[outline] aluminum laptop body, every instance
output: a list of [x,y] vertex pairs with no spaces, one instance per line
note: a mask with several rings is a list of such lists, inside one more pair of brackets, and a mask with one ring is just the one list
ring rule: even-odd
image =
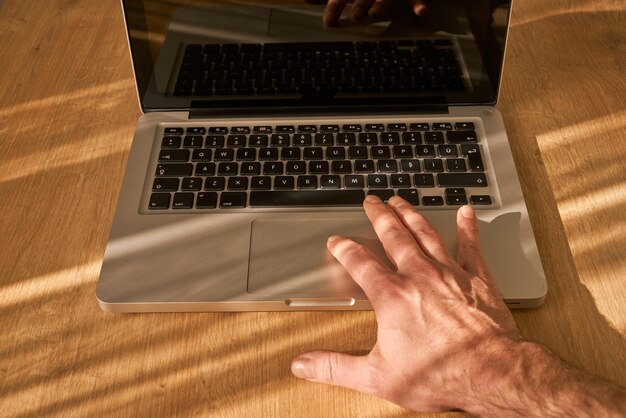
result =
[[[243,132],[250,144],[254,133],[268,128],[267,141],[280,129],[293,129],[293,142],[298,132],[328,132],[333,139],[359,125],[362,133],[379,128],[396,132],[390,138],[426,137],[422,128],[461,129],[471,125],[482,159],[485,183],[463,188],[475,207],[479,221],[482,250],[508,305],[513,308],[537,307],[544,301],[547,285],[501,116],[495,107],[502,68],[510,8],[510,2],[475,2],[468,14],[463,1],[442,1],[425,16],[417,18],[400,9],[385,20],[356,23],[343,21],[335,28],[322,27],[323,7],[245,6],[216,7],[134,0],[122,0],[142,115],[137,125],[97,288],[97,299],[102,310],[116,312],[346,310],[372,308],[364,294],[326,250],[327,237],[340,233],[366,245],[383,261],[387,258],[360,204],[334,204],[331,192],[324,204],[274,205],[270,193],[246,190],[235,195],[244,197],[244,207],[234,207],[215,199],[226,199],[231,182],[221,191],[210,191],[206,178],[200,176],[203,188],[194,190],[193,180],[183,179],[178,191],[169,194],[157,189],[174,180],[158,181],[171,166],[162,159],[182,154],[191,155],[189,164],[197,174],[207,153],[217,159],[218,149],[209,145],[210,138],[224,137],[238,155],[236,132]],[[346,56],[363,58],[360,48],[375,48],[384,57],[393,43],[395,57],[420,57],[426,47],[424,62],[430,62],[429,51],[454,55],[456,77],[446,85],[393,86],[384,76],[372,85],[283,89],[273,80],[270,92],[263,90],[257,78],[248,92],[245,78],[227,82],[232,91],[224,91],[221,78],[206,84],[210,72],[234,50],[258,58],[271,48],[283,48],[282,56],[310,57],[322,57],[326,47],[338,58],[334,43],[351,51]],[[413,184],[416,207],[437,229],[453,254],[456,244],[456,209],[445,187],[419,187]],[[378,63],[393,74],[394,64],[386,58]],[[209,90],[202,90],[199,79],[184,78],[198,73]],[[451,167],[433,175],[440,183]],[[348,191],[346,176],[336,192]],[[234,77],[241,77],[240,69],[229,64]],[[462,158],[463,143],[452,147]],[[481,204],[480,196],[489,196],[490,204]],[[192,60],[199,55],[203,60],[200,67]],[[432,147],[445,153],[445,143]],[[185,206],[184,196],[192,198],[191,206]],[[236,170],[243,170],[244,162],[238,161]],[[270,70],[260,69],[256,74],[270,74]],[[425,74],[426,80],[437,80],[434,75]],[[334,83],[346,70],[335,73]],[[271,74],[286,74],[283,67]],[[434,206],[425,203],[439,201],[445,204]],[[412,74],[407,80],[424,80]],[[158,206],[164,197],[168,206]],[[245,72],[252,75],[253,63]],[[372,189],[365,185],[363,196]]]

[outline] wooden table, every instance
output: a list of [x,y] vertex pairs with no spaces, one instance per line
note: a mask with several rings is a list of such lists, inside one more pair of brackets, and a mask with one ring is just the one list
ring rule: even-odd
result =
[[[104,314],[95,301],[95,287],[136,120],[140,115],[135,94],[119,1],[6,0],[0,11],[0,264],[0,416],[264,416],[372,417],[413,415],[396,406],[355,392],[296,380],[289,372],[290,360],[300,352],[316,348],[365,352],[375,341],[375,322],[372,312],[268,313]],[[626,9],[620,0],[519,0],[514,10],[500,108],[503,113],[550,287],[544,307],[513,313],[525,336],[548,346],[575,365],[626,385],[626,109],[625,90],[626,46]]]

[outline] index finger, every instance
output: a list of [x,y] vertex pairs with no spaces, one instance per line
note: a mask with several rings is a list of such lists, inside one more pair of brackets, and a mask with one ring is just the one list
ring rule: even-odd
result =
[[325,9],[324,14],[323,20],[325,25],[332,26],[337,24],[343,10],[347,4],[348,0],[329,0]]

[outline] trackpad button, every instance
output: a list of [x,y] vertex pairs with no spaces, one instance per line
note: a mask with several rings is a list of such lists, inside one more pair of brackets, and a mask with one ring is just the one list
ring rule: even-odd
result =
[[253,222],[252,227],[248,281],[248,293],[286,295],[290,297],[311,297],[328,295],[364,298],[363,292],[325,247],[328,237],[338,234],[349,237],[371,249],[380,260],[389,265],[383,249],[370,223],[366,220],[350,220],[342,219],[332,220],[324,219],[285,220],[258,220]]

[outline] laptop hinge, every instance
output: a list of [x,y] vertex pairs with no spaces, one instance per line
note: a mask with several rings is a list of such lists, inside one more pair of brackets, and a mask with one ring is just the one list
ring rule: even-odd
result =
[[402,98],[379,98],[374,102],[349,98],[343,99],[335,99],[329,104],[308,100],[255,100],[241,101],[237,100],[229,101],[194,101],[189,112],[189,119],[229,116],[233,117],[242,116],[248,117],[257,116],[322,116],[361,115],[365,114],[380,115],[393,113],[410,115],[421,114],[449,114],[448,104],[443,97],[413,98]]

